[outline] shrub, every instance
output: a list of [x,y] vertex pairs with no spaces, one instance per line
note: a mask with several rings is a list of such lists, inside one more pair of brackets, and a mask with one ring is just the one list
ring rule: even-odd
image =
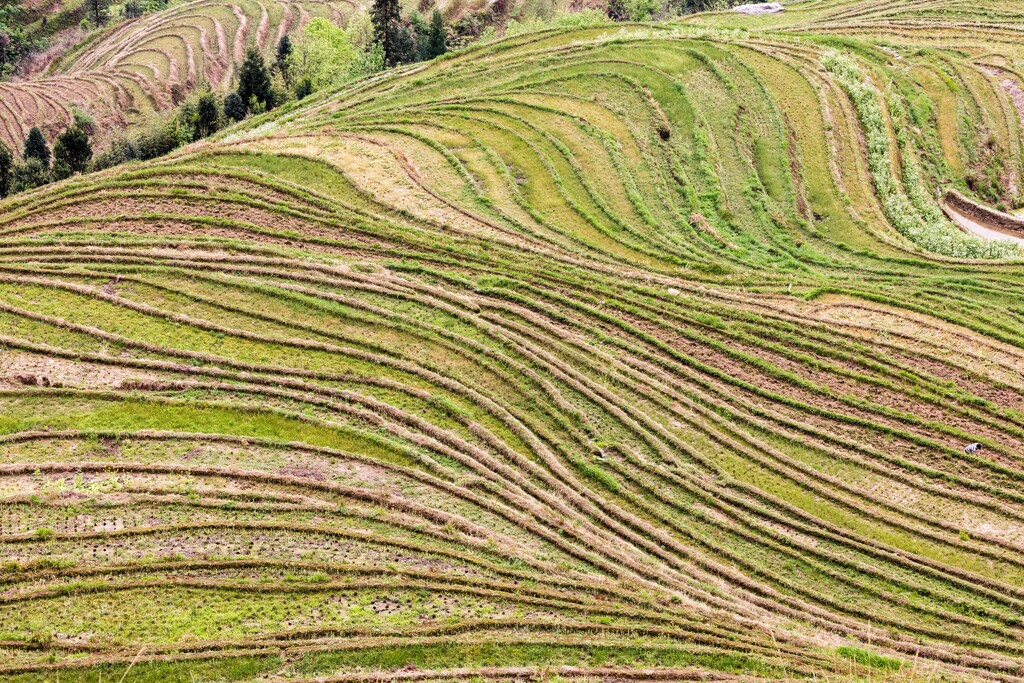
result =
[[629,14],[630,14],[627,0],[609,0],[606,7],[606,12],[609,18],[615,21],[625,21],[629,19]]
[[249,98],[247,108],[249,113],[255,116],[262,114],[267,110],[266,102],[259,99],[254,95]]
[[246,115],[246,106],[238,92],[232,92],[225,97],[223,109],[225,116],[237,122],[243,120]]
[[627,5],[629,13],[629,17],[631,21],[646,21],[652,19],[657,11],[660,7],[660,3],[656,0],[627,0]]
[[549,20],[537,18],[522,21],[510,20],[506,28],[505,36],[513,36],[551,28],[582,28],[608,25],[611,21],[604,12],[597,10],[586,10],[578,12],[573,12],[557,15]]
[[177,146],[187,144],[199,138],[196,126],[198,118],[196,102],[195,99],[189,99],[182,102],[177,111],[175,136],[177,140]]
[[129,161],[141,159],[137,146],[131,139],[121,137],[116,139],[112,142],[109,150],[103,154],[96,157],[93,162],[93,170],[100,170],[112,167]]
[[137,150],[139,159],[144,160],[155,158],[173,151],[179,145],[178,128],[175,119],[157,118],[138,134],[134,143]]
[[72,176],[73,172],[67,160],[63,158],[55,158],[54,162],[51,169],[50,176],[51,180],[56,181],[63,180]]
[[383,46],[379,43],[374,43],[369,50],[361,54],[360,58],[353,71],[354,77],[364,76],[384,70],[385,66],[385,59],[383,50]]
[[49,170],[39,159],[33,157],[15,166],[13,170],[11,186],[11,194],[32,189],[46,184],[50,181]]
[[72,125],[77,127],[84,131],[91,136],[95,134],[96,130],[96,124],[94,118],[87,113],[81,110],[76,107],[72,106],[71,111],[73,121]]
[[295,97],[300,100],[312,94],[313,88],[312,80],[308,76],[304,76],[296,83],[295,90]]
[[271,99],[275,107],[282,106],[293,99],[294,95],[287,82],[283,74],[279,71],[275,70],[270,79],[271,85]]
[[141,0],[127,0],[124,5],[122,11],[122,16],[126,19],[133,19],[142,16],[145,11],[145,6]]
[[208,90],[200,95],[196,107],[196,125],[195,123],[196,135],[200,138],[205,137],[217,131],[220,119],[220,112],[218,106],[217,97],[210,91]]
[[[27,639],[28,643],[38,647],[50,647],[54,640],[53,632],[38,630],[32,632]],[[40,529],[37,534],[40,538],[44,538],[42,532],[50,530]],[[50,531],[50,535],[52,536],[53,531]]]
[[67,175],[84,172],[93,154],[88,133],[77,125],[73,125],[58,136],[53,149],[55,177],[57,177],[56,169],[58,164],[62,165],[61,175],[66,167]]
[[494,26],[488,26],[480,34],[477,38],[477,42],[484,43],[489,42],[498,39],[499,37],[498,33]]

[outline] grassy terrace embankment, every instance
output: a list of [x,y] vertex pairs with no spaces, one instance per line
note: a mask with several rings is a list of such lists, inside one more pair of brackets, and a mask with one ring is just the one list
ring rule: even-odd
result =
[[[934,177],[993,202],[1013,203],[1020,183],[1019,119],[1008,91],[1022,22],[1007,3],[940,21],[926,14],[937,2],[820,3],[787,11],[776,31],[741,31],[685,25],[612,27],[522,35],[382,77],[254,121],[159,161],[76,178],[0,204],[0,450],[0,674],[10,681],[86,681],[125,680],[440,680],[552,676],[620,679],[1009,680],[1024,678],[1024,466],[1022,264],[1006,249],[998,260],[933,215]],[[728,14],[693,21],[748,22]]]

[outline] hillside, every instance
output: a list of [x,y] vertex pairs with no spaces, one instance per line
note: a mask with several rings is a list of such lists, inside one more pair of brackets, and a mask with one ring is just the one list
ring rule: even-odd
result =
[[0,141],[19,150],[30,128],[38,125],[50,138],[71,123],[73,106],[86,111],[97,119],[99,130],[109,132],[141,120],[147,113],[167,109],[198,85],[208,83],[217,91],[227,91],[244,57],[246,46],[252,44],[269,55],[280,37],[318,15],[338,21],[352,11],[353,3],[328,0],[290,0],[286,2],[193,0],[92,34],[51,65],[45,75],[16,82],[0,82]]
[[808,1],[761,19],[717,12],[676,23],[537,31],[451,53],[268,113],[161,159],[73,178],[0,202],[0,496],[0,676],[6,681],[340,681],[561,680],[1011,681],[1024,679],[1024,309],[1024,268],[1018,242],[980,240],[950,223],[935,196],[950,191],[1011,213],[1021,203],[1020,49],[1024,15],[1013,1]]
[[[0,142],[17,152],[22,148],[28,132],[35,125],[49,141],[73,123],[76,108],[94,119],[95,142],[102,148],[125,129],[142,129],[155,112],[165,112],[180,104],[194,89],[208,86],[221,97],[238,84],[238,74],[248,46],[255,46],[272,65],[279,40],[286,35],[294,41],[311,19],[320,17],[344,28],[354,16],[367,13],[371,3],[352,0],[291,0],[276,2],[260,0],[185,0],[134,19],[123,20],[121,5],[111,5],[108,26],[90,30],[84,0],[26,1],[22,3],[23,15],[16,23],[44,47],[34,49],[18,63],[15,78],[0,80]],[[428,16],[435,9],[441,12],[458,41],[471,41],[486,27],[504,27],[511,19],[530,22],[598,6],[603,13],[603,5],[595,0],[470,0],[400,0],[406,22],[415,13]],[[4,26],[0,23],[0,46],[4,45]]]

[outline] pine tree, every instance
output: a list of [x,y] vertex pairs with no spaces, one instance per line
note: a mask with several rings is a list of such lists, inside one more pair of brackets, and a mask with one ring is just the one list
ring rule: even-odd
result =
[[7,197],[10,193],[11,188],[12,172],[14,163],[13,156],[7,146],[0,142],[0,198]]
[[399,0],[374,0],[371,12],[375,35],[375,40],[382,46],[386,65],[393,66],[401,62],[402,50],[406,47],[403,43],[401,13]]
[[45,169],[49,169],[51,157],[51,152],[42,133],[38,127],[33,127],[30,131],[24,145],[23,154],[23,159],[27,161],[30,159],[37,159]]
[[286,82],[290,83],[289,66],[289,59],[293,51],[293,47],[290,39],[288,35],[283,35],[278,43],[276,53],[276,66],[278,70],[284,78]]
[[77,126],[72,126],[59,135],[54,145],[53,153],[55,170],[59,164],[67,166],[68,175],[85,172],[87,164],[93,153],[87,131]]
[[93,21],[94,25],[98,27],[104,25],[107,21],[109,14],[109,0],[86,0],[85,4],[87,12]]
[[446,33],[441,14],[438,10],[434,10],[431,19],[427,49],[427,57],[429,60],[447,53]]
[[396,64],[411,63],[417,61],[417,42],[413,30],[403,22],[399,28],[395,54],[394,56]]
[[238,94],[248,112],[251,108],[250,103],[254,100],[265,109],[269,109],[273,107],[270,78],[262,55],[254,48],[249,48],[240,71]]

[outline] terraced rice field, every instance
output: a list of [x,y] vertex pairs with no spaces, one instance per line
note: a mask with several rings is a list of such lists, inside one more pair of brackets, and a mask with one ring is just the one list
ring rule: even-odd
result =
[[[0,558],[0,676],[9,681],[418,680],[562,678],[616,680],[1019,680],[1024,677],[1024,376],[1023,266],[1009,245],[993,260],[971,250],[993,249],[935,219],[934,176],[962,189],[996,175],[990,201],[1014,204],[1021,184],[1020,119],[1005,81],[1015,82],[1022,18],[1011,3],[815,3],[790,9],[772,30],[732,30],[725,14],[679,24],[539,32],[458,52],[253,121],[161,160],[77,178],[0,203]],[[873,100],[890,142],[871,144]],[[926,251],[915,226],[940,247],[961,257]]]
[[169,108],[199,84],[210,84],[217,92],[230,89],[248,45],[255,45],[270,56],[279,38],[319,15],[340,22],[358,6],[348,0],[287,0],[283,1],[255,0],[195,0],[112,27],[87,39],[40,77],[20,82],[0,83],[0,141],[19,150],[30,128],[37,125],[52,136],[66,127],[72,119],[72,106],[88,112],[99,121],[101,130],[113,130],[139,121],[145,114]]

